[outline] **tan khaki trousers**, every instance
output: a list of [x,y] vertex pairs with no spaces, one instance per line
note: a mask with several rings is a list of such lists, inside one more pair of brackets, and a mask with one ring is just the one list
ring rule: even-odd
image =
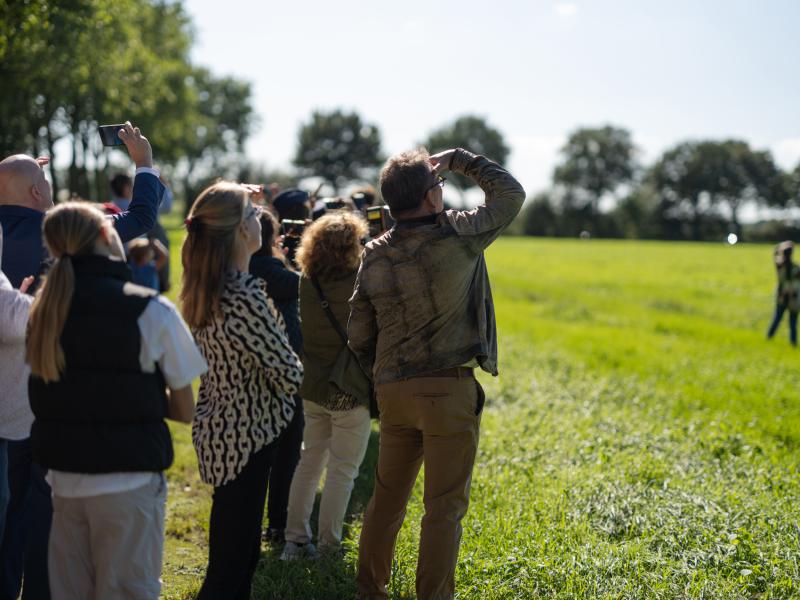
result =
[[472,470],[478,444],[480,416],[484,396],[479,384],[474,378],[421,377],[377,386],[377,400],[381,412],[379,454],[374,493],[366,511],[360,542],[357,582],[360,598],[386,598],[396,538],[406,514],[406,506],[421,465],[425,465],[424,490],[425,513],[422,522],[416,581],[417,599],[422,600],[453,599],[455,587],[454,577],[462,531],[461,522],[467,511]]
[[166,481],[162,473],[154,474],[151,483],[130,491],[83,498],[65,498],[53,495],[53,519],[49,542],[48,568],[52,600],[155,600],[159,597],[164,535],[165,502],[167,490]]

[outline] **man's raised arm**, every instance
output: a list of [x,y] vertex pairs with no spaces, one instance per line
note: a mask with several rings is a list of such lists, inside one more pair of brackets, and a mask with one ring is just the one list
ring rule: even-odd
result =
[[474,237],[472,245],[478,250],[482,250],[492,243],[507,226],[512,222],[519,212],[525,199],[525,191],[518,181],[500,165],[482,156],[477,155],[460,148],[431,156],[431,162],[435,164],[438,172],[448,169],[466,176],[476,182],[485,193],[485,203],[469,211],[448,211],[447,216],[453,226],[460,235]]
[[159,204],[166,188],[159,179],[159,172],[153,168],[152,150],[149,141],[141,133],[138,127],[134,128],[128,121],[124,128],[119,131],[119,136],[127,148],[132,159],[136,165],[136,174],[134,183],[132,200],[127,211],[111,216],[115,227],[122,241],[127,242],[150,231],[156,223]]

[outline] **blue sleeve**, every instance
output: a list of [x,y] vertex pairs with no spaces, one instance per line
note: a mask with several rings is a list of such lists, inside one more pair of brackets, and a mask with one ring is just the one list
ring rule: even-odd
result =
[[164,192],[165,187],[157,177],[149,173],[138,173],[134,180],[133,195],[132,200],[127,211],[113,216],[114,225],[123,243],[145,234],[153,228],[156,222],[159,203]]

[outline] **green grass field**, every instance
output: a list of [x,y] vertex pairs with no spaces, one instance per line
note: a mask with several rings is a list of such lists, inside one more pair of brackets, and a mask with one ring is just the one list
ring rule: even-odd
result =
[[[763,338],[773,308],[771,248],[759,246],[502,238],[487,252],[500,334],[500,378],[482,377],[488,399],[457,575],[458,599],[564,598],[795,598],[800,596],[800,421],[798,352],[789,346],[786,323],[771,343]],[[170,472],[163,594],[168,598],[192,598],[201,584],[206,562],[210,489],[199,481],[189,426],[175,425],[176,462]],[[346,600],[354,596],[355,559],[362,512],[370,496],[377,446],[375,432],[350,505],[344,561],[282,563],[267,545],[255,581],[254,598]],[[413,599],[422,486],[419,479],[398,544],[390,597]],[[174,230],[172,259],[178,275],[180,230]]]

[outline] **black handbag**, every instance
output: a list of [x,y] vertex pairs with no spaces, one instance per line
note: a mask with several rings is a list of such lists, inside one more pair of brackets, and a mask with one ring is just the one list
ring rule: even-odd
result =
[[367,398],[371,418],[379,418],[379,413],[371,378],[363,369],[347,343],[348,339],[346,332],[334,315],[316,277],[311,277],[311,282],[319,297],[321,305],[328,319],[344,343],[344,347],[337,357],[329,377],[329,383],[342,392],[350,395],[359,400]]

